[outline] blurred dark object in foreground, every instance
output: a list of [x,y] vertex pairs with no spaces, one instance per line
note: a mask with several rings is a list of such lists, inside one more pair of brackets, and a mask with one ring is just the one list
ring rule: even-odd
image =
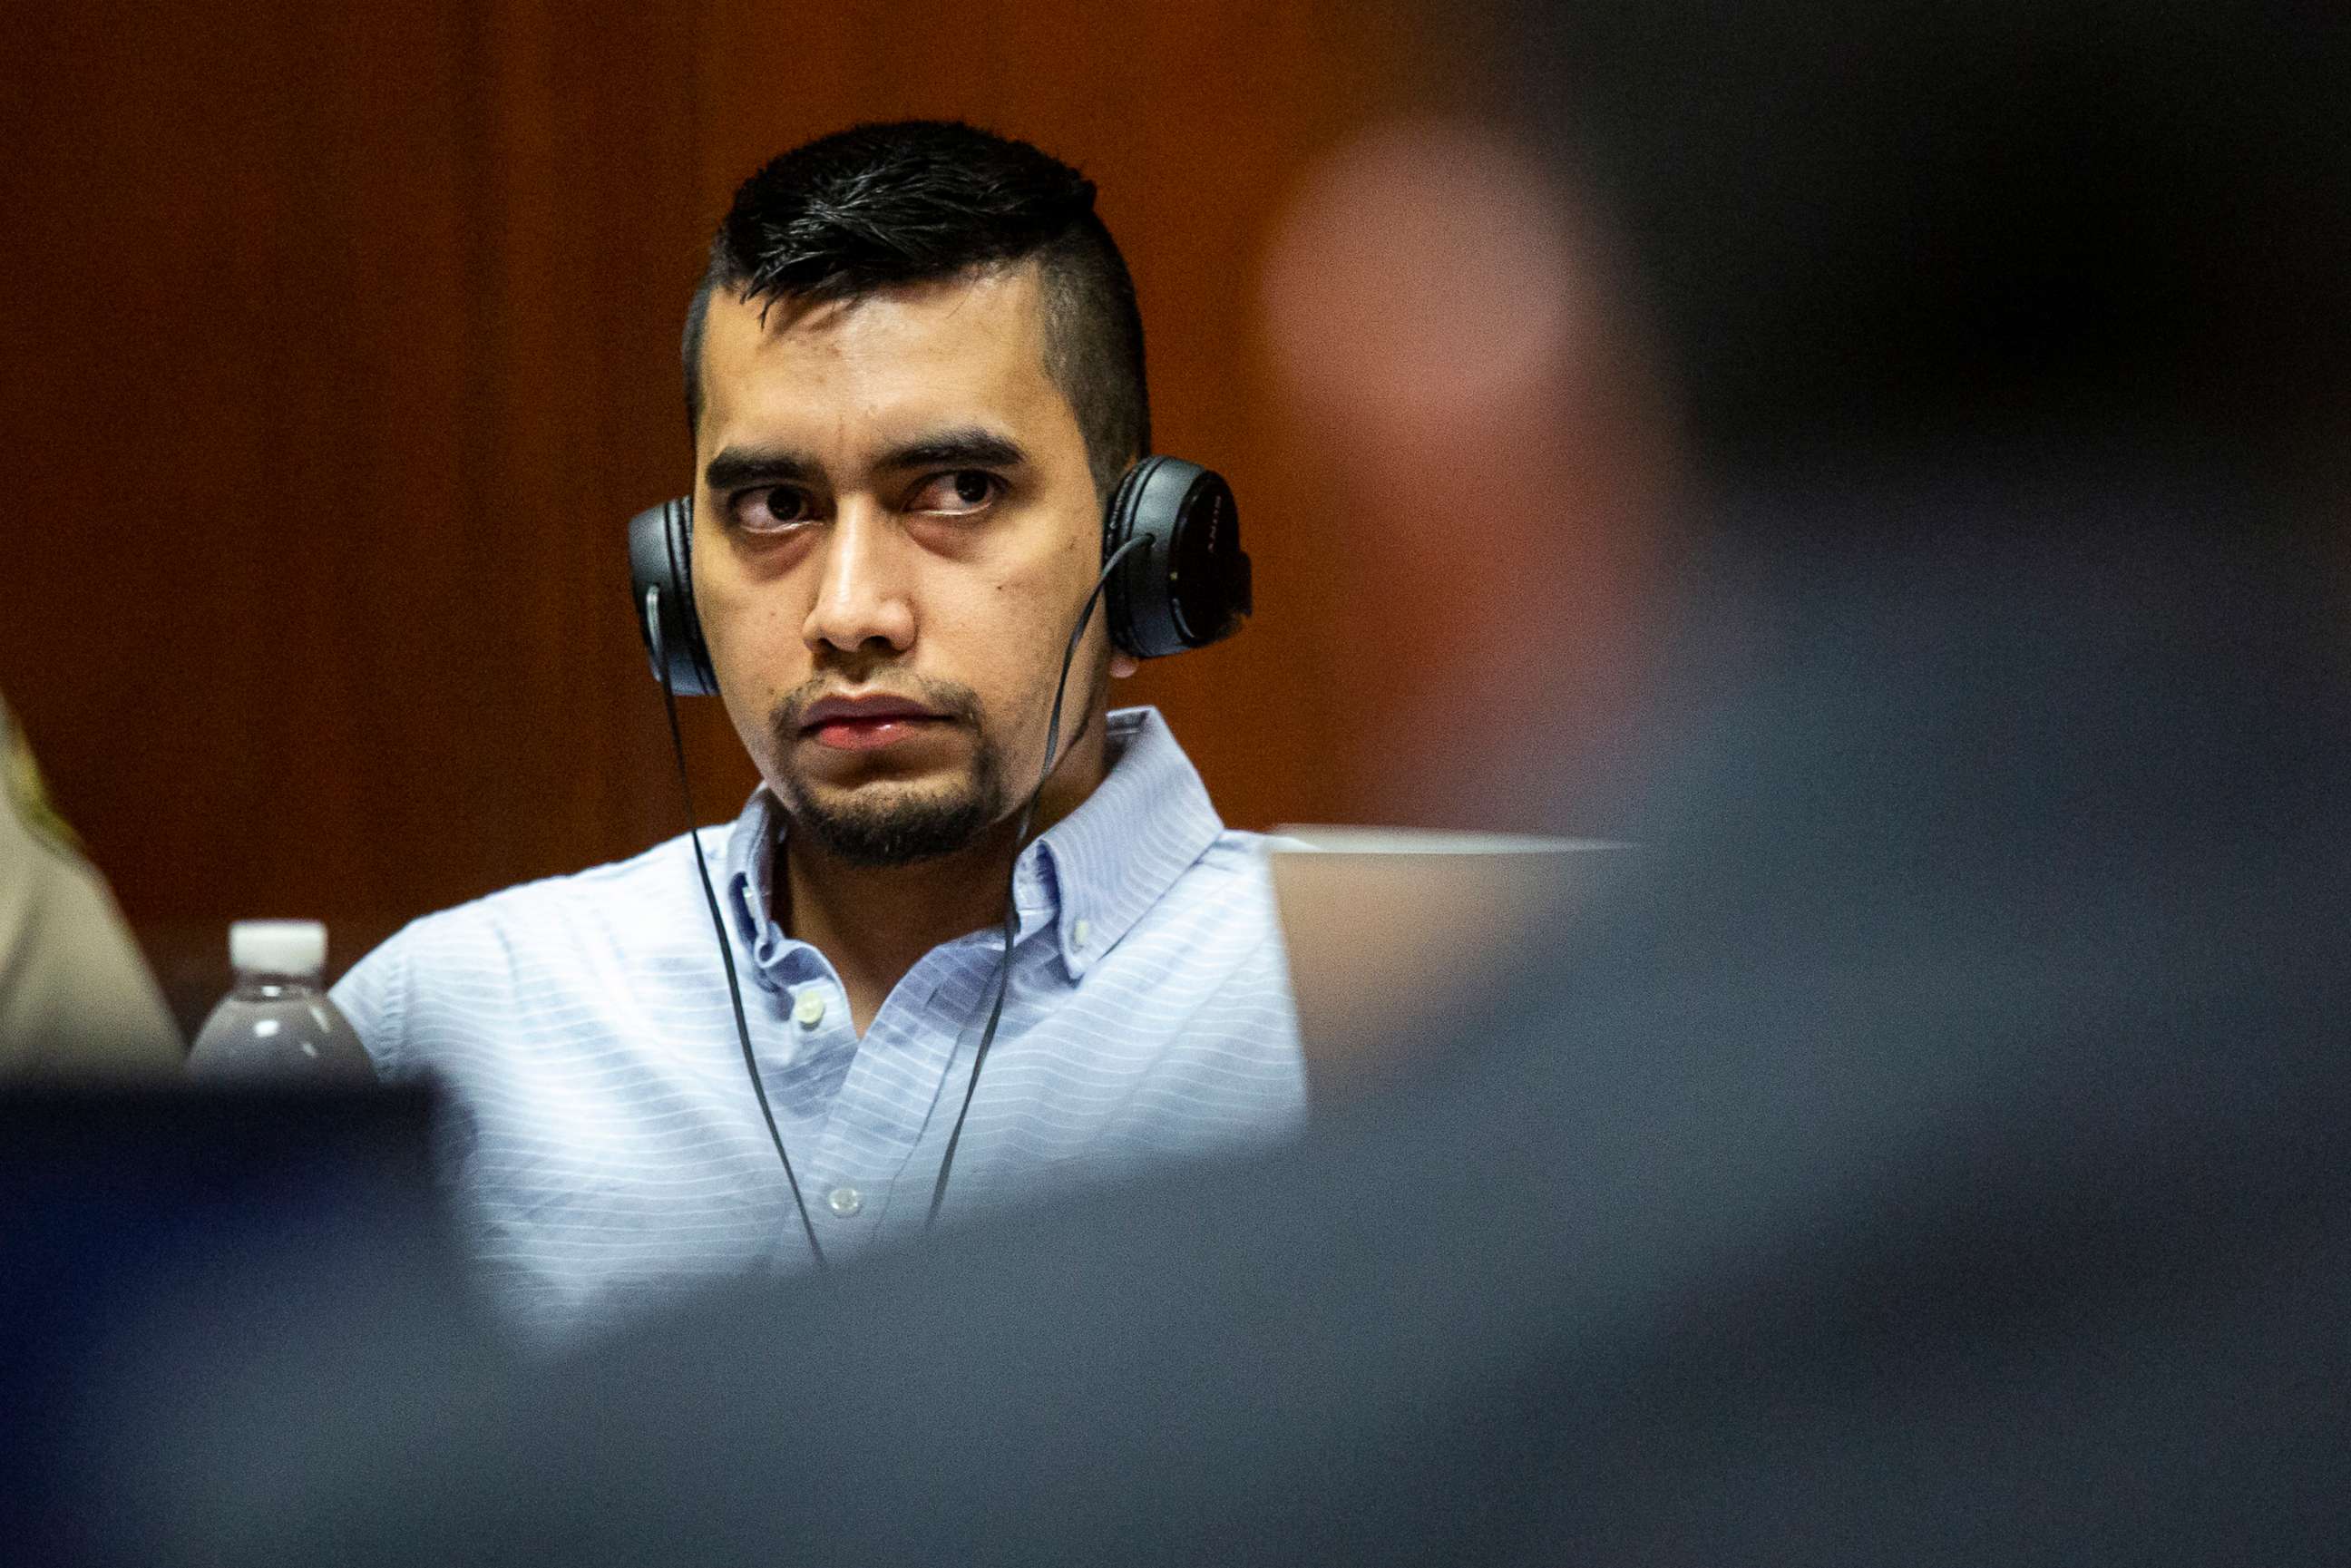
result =
[[[431,1312],[434,1331],[463,1336],[475,1330],[426,1148],[432,1101],[423,1090],[318,1091],[21,1086],[0,1094],[0,1427],[12,1435],[0,1467],[0,1535],[11,1562],[73,1561],[117,1531],[103,1492],[88,1490],[105,1438],[120,1426],[148,1432],[168,1427],[183,1394],[202,1409],[256,1370],[320,1356],[330,1378],[318,1392],[353,1393],[331,1381],[361,1372],[371,1322],[392,1305]],[[211,1464],[266,1472],[289,1462],[284,1445],[257,1441],[235,1454],[214,1450],[213,1431],[201,1426],[180,1435]],[[350,1403],[325,1412],[305,1404],[310,1418],[362,1417]]]

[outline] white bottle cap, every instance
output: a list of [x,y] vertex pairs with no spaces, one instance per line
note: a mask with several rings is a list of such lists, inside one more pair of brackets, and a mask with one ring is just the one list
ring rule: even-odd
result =
[[324,967],[327,934],[323,924],[314,920],[249,920],[232,923],[228,936],[232,967],[240,972],[272,974],[319,973]]

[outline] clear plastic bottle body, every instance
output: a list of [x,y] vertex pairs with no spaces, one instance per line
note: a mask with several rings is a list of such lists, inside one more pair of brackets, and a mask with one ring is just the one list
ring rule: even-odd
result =
[[374,1078],[372,1065],[354,1031],[324,993],[317,973],[239,971],[234,989],[214,1009],[198,1034],[189,1056],[189,1071],[199,1078],[266,1078],[320,1081],[366,1081]]

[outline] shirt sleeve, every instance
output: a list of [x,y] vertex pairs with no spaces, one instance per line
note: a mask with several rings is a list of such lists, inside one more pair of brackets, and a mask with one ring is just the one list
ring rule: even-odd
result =
[[354,1030],[383,1081],[397,1082],[414,1076],[417,1069],[404,1032],[412,988],[411,927],[385,941],[352,967],[330,990],[330,999]]

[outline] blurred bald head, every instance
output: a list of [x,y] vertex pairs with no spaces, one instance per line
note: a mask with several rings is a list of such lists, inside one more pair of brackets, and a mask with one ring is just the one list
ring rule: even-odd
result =
[[1517,101],[1569,166],[1589,177],[1635,264],[1629,270],[1661,338],[1698,448],[1719,465],[1803,464],[1817,450],[1940,443],[1958,431],[2005,441],[2101,434],[2259,462],[2333,441],[2344,425],[2351,322],[2351,27],[2327,5],[1977,0],[1959,5],[1855,6],[1823,0],[1526,6],[1515,50]]

